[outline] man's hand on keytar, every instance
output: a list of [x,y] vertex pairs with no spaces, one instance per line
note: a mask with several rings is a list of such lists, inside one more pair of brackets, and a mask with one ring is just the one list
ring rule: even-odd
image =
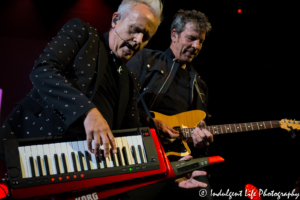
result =
[[[97,108],[92,108],[87,114],[84,120],[84,125],[86,134],[87,146],[89,151],[95,154],[95,156],[100,156],[100,152],[101,150],[99,149],[100,145],[103,145],[104,155],[104,157],[108,157],[110,152],[109,150],[111,145],[112,151],[113,153],[117,153],[117,149],[114,137],[108,125],[106,120],[103,117]],[[92,140],[94,140],[94,148],[92,148]]]

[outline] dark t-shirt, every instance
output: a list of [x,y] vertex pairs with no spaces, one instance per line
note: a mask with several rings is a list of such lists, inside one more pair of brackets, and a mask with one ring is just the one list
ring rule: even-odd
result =
[[170,86],[164,95],[157,107],[151,109],[154,111],[168,115],[174,115],[179,113],[188,111],[190,107],[189,102],[190,99],[189,72],[187,69],[179,68],[178,69],[172,82]]

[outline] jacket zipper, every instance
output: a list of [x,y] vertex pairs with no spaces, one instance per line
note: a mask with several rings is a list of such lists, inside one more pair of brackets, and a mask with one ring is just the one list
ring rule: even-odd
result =
[[157,97],[162,90],[164,86],[169,78],[172,72],[173,68],[175,64],[175,61],[178,59],[174,58],[173,61],[174,61],[169,74],[168,75],[165,81],[157,94],[154,99],[149,109],[150,111]]

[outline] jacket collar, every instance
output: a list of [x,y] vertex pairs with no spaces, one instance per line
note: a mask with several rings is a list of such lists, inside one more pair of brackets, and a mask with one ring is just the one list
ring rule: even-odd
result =
[[[175,56],[173,52],[170,47],[165,51],[165,55],[167,58],[168,62],[174,62]],[[195,74],[198,74],[194,68],[193,67],[191,63],[188,63],[186,67],[188,70],[189,71]],[[175,61],[178,63],[177,58]]]

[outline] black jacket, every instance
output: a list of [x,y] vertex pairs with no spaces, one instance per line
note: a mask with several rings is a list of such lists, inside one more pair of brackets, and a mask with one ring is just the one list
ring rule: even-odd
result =
[[[128,61],[126,65],[133,74],[139,81],[142,89],[141,94],[145,102],[150,110],[155,107],[159,104],[174,78],[176,72],[179,67],[179,64],[176,60],[172,50],[169,48],[164,52],[147,49],[143,49],[132,58],[132,59]],[[205,111],[208,116],[206,107],[208,98],[208,90],[207,86],[194,69],[192,65],[188,65],[190,77],[190,107],[192,111],[196,109]],[[145,119],[144,112],[140,111],[140,115],[144,116],[140,119]],[[199,93],[196,88],[195,85],[199,85]]]
[[[11,138],[20,138],[61,135],[72,125],[83,124],[82,116],[91,109],[96,107],[92,102],[95,92],[100,85],[100,81],[103,76],[108,60],[108,53],[103,41],[103,37],[98,33],[96,28],[79,19],[73,19],[66,23],[54,38],[48,44],[35,63],[30,78],[34,86],[30,93],[19,102],[17,106],[4,122],[0,129],[0,155],[4,150],[2,141]],[[120,94],[118,104],[117,123],[116,127],[121,128],[123,124],[136,124],[134,122],[138,121],[138,111],[136,105],[136,96],[133,92],[133,80],[129,78],[129,83],[123,85]],[[130,76],[128,69],[124,66],[122,71],[126,76]],[[106,119],[107,121],[113,119]]]

